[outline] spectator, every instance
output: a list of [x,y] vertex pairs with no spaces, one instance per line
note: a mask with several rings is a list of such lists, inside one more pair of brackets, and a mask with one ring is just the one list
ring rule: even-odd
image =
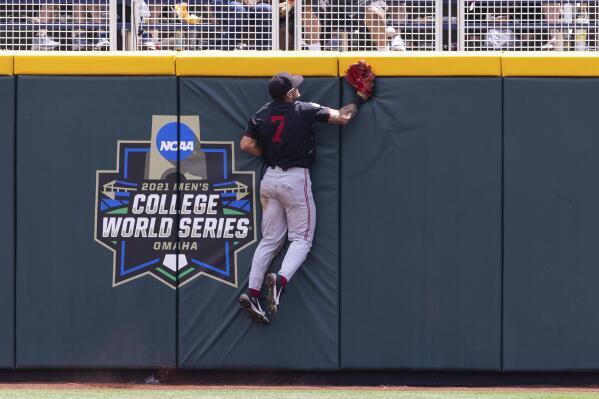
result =
[[[102,22],[103,11],[101,5],[79,4],[72,4],[71,9],[73,28],[71,36],[71,50],[88,50],[88,39],[84,36],[92,31],[95,31],[98,26],[107,25],[108,21]],[[56,22],[59,12],[57,5],[45,3],[40,5],[38,17],[33,20],[41,25],[37,35],[33,38],[31,49],[40,51],[49,50],[53,50],[61,44],[48,36],[48,24]],[[105,27],[94,46],[95,49],[104,49],[110,47],[110,44]]]
[[279,2],[279,50],[295,50],[295,30],[294,23],[295,19],[294,10],[294,0],[288,0]]
[[60,45],[60,43],[50,38],[48,34],[47,24],[54,22],[57,14],[55,5],[47,4],[40,4],[38,17],[33,20],[41,25],[36,36],[32,40],[32,44],[31,49],[37,51],[46,51],[53,50]]
[[241,42],[244,36],[248,38],[250,42],[250,48],[267,50],[271,48],[271,41],[272,5],[255,0],[242,0],[244,3],[234,0],[213,0],[213,11],[216,21],[223,29],[220,42],[216,44],[219,49],[228,50],[238,48],[244,48]]
[[[208,25],[211,21],[206,14],[199,16],[192,12],[195,8],[195,4],[191,5],[185,2],[175,4],[172,8],[177,19],[188,25]],[[202,31],[190,27],[184,30],[179,30],[174,33],[174,45],[176,50],[189,49],[193,49],[197,44],[197,34]]]
[[154,42],[153,37],[158,37],[158,32],[154,29],[149,33],[144,31],[144,22],[148,23],[151,25],[156,25],[160,23],[163,9],[162,5],[154,4],[150,6],[143,0],[134,0],[135,13],[137,28],[137,36],[141,38],[141,46],[142,50],[156,50],[160,45]]
[[[201,18],[194,14],[190,14],[187,3],[184,2],[182,3],[175,4],[174,9],[179,19],[184,21],[189,24],[201,24]],[[142,1],[142,3],[146,3]]]
[[[76,51],[87,50],[89,45],[88,39],[84,36],[89,32],[102,25],[102,19],[103,11],[101,5],[79,4],[74,4],[72,7],[72,17],[75,28],[72,33],[72,40],[71,49]],[[110,46],[110,42],[107,33],[105,29],[100,33],[98,41],[93,45],[94,49],[99,50],[108,49]]]
[[207,48],[228,50],[246,48],[271,49],[271,31],[272,9],[271,5],[263,2],[269,0],[210,0],[209,4],[200,4],[203,8],[201,13],[195,8],[196,4],[181,2],[177,3],[172,6],[165,10],[162,4],[146,3],[142,0],[135,0],[134,4],[138,27],[137,33],[141,40],[141,48],[154,50],[160,45],[160,26],[173,25],[172,17],[184,24],[191,25],[204,25],[196,30],[190,27],[182,31],[178,30],[174,32],[174,47],[178,49],[195,47],[195,35],[205,29],[210,31],[210,36]]
[[489,49],[500,50],[513,49],[516,43],[515,36],[511,29],[494,29],[489,29],[486,35],[486,44]]
[[[317,4],[312,0],[305,3],[303,22],[306,42],[309,50],[321,50],[320,35],[322,31],[322,25],[331,25],[327,28],[336,27],[340,30],[352,29],[353,21],[360,21],[370,35],[373,46],[380,51],[386,51],[390,49],[386,24],[386,15],[387,5],[384,0],[347,0],[320,0]],[[394,37],[392,45],[394,50],[405,50],[405,45],[399,36],[393,32]]]

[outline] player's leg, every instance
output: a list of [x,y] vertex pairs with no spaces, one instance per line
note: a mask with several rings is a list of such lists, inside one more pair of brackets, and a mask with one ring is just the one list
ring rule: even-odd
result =
[[288,230],[288,238],[291,242],[285,257],[279,274],[288,282],[306,259],[312,245],[316,221],[316,209],[312,192],[310,175],[308,170],[305,168],[301,174],[294,176],[296,189],[293,193],[289,193],[294,202],[290,206],[286,206],[286,210]]
[[258,324],[262,324],[269,323],[261,303],[261,289],[265,274],[274,256],[280,249],[285,240],[286,230],[285,210],[281,203],[273,196],[273,179],[267,172],[261,184],[261,202],[263,211],[262,222],[262,238],[255,252],[250,272],[248,292],[241,295],[239,299],[240,304]]
[[285,207],[288,231],[288,238],[291,242],[284,259],[280,270],[276,278],[274,286],[272,284],[272,276],[269,275],[267,282],[269,286],[269,307],[275,310],[278,305],[280,294],[305,260],[311,248],[314,234],[316,218],[316,210],[312,193],[310,175],[308,169],[294,168],[287,174],[288,178],[279,185],[278,192],[281,202]]
[[285,215],[285,210],[282,204],[276,198],[260,196],[263,208],[262,227],[262,238],[254,254],[249,279],[249,286],[250,290],[255,290],[259,292],[261,289],[265,274],[272,260],[281,248],[285,241],[287,229],[287,225]]

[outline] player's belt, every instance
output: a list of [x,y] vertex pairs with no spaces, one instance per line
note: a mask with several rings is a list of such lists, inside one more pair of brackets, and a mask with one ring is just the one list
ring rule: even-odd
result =
[[269,166],[269,168],[277,171],[286,171],[290,168],[286,167],[272,166]]
[[294,169],[310,169],[303,166],[293,166],[285,167],[273,166],[269,166],[268,168],[278,172],[282,171],[285,172]]

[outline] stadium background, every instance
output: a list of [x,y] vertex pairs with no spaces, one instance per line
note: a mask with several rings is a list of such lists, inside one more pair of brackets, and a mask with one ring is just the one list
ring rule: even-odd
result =
[[[596,174],[598,138],[595,132],[599,58],[587,55],[429,54],[408,53],[398,56],[364,53],[181,53],[1,54],[1,169],[5,190],[0,199],[0,250],[4,258],[0,279],[0,367],[5,368],[145,368],[319,370],[407,369],[412,370],[578,371],[599,369],[598,322],[595,315],[598,227]],[[175,291],[148,277],[112,288],[112,255],[93,241],[95,172],[115,166],[117,140],[148,140],[152,114],[200,115],[202,140],[238,140],[250,114],[267,100],[266,77],[281,70],[306,75],[303,98],[336,107],[349,100],[339,77],[351,62],[364,57],[378,74],[374,97],[348,127],[318,126],[317,133],[318,160],[312,173],[319,218],[314,248],[286,295],[281,312],[269,328],[256,328],[238,309],[236,299],[246,284],[253,245],[239,255],[240,285],[236,289],[202,277]],[[237,150],[236,162],[239,169],[260,171],[260,161]]]
[[523,0],[517,1],[487,0],[217,0],[4,0],[0,2],[0,50],[67,50],[71,51],[132,50],[305,50],[356,51],[360,50],[427,51],[586,51],[599,49],[599,0]]

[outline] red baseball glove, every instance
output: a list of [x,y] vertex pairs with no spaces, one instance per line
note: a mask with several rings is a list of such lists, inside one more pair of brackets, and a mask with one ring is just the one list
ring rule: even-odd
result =
[[370,65],[367,64],[363,59],[358,62],[351,65],[345,73],[345,78],[347,82],[359,92],[363,94],[369,98],[373,96],[373,88],[375,76]]

